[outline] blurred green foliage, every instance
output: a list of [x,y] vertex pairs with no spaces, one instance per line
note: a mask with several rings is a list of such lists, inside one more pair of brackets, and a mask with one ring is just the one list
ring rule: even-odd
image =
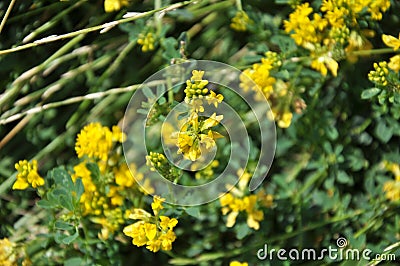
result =
[[[36,265],[149,265],[169,263],[179,265],[225,265],[234,259],[254,265],[291,265],[280,261],[259,261],[255,253],[266,243],[272,248],[322,248],[335,245],[337,237],[346,237],[351,248],[370,249],[376,254],[383,253],[386,247],[398,243],[390,252],[400,258],[400,201],[389,201],[383,189],[385,183],[396,177],[383,166],[385,161],[400,164],[400,88],[388,91],[367,79],[374,62],[388,61],[394,51],[383,53],[373,51],[386,47],[381,38],[382,34],[398,37],[400,21],[400,3],[394,0],[381,21],[369,21],[366,27],[376,33],[370,40],[374,48],[360,53],[356,61],[342,60],[336,77],[330,74],[323,76],[303,62],[289,59],[304,56],[305,49],[297,45],[283,29],[283,21],[287,20],[297,1],[243,1],[242,6],[253,22],[245,32],[234,31],[229,25],[238,8],[235,0],[213,0],[190,1],[164,13],[149,14],[101,32],[93,31],[56,41],[52,41],[19,51],[1,53],[7,49],[25,45],[48,36],[65,34],[119,20],[128,12],[145,12],[178,3],[174,1],[133,1],[118,11],[105,13],[102,0],[35,1],[17,1],[0,35],[0,235],[26,245],[26,251]],[[81,181],[73,182],[69,172],[60,166],[78,163],[74,150],[75,139],[80,129],[89,122],[98,121],[107,126],[119,124],[134,90],[127,90],[90,99],[81,96],[139,84],[152,74],[168,65],[188,59],[204,59],[224,62],[243,70],[259,62],[267,51],[276,52],[286,60],[279,77],[291,82],[307,106],[301,113],[294,113],[290,128],[277,128],[277,148],[273,165],[262,187],[275,198],[273,206],[264,210],[264,218],[258,231],[248,228],[244,217],[239,217],[234,228],[227,228],[218,201],[203,206],[186,208],[169,206],[166,213],[180,218],[172,251],[153,253],[130,244],[127,238],[104,242],[97,239],[97,230],[90,231],[85,239],[79,220],[64,222],[55,212],[74,212],[83,189]],[[55,182],[48,199],[39,200],[34,190],[14,191],[10,189],[15,178],[14,163],[24,159],[38,159],[40,174]],[[149,32],[155,35],[154,49],[144,52],[138,41]],[[4,0],[0,4],[0,17],[4,17],[9,2]],[[29,114],[30,110],[50,103],[48,109]],[[320,7],[321,1],[312,1],[313,8]],[[392,78],[399,83],[399,71]],[[182,94],[176,93],[175,100],[183,99]],[[52,218],[45,213],[49,209],[54,212]],[[247,107],[237,105],[237,111]],[[325,260],[326,265],[337,263]]]

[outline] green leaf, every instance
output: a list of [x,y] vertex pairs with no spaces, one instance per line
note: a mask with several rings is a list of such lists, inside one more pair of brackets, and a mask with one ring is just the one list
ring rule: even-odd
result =
[[79,266],[83,265],[83,260],[80,258],[78,257],[68,258],[64,263],[64,266]]
[[350,176],[344,171],[339,171],[337,176],[337,180],[339,183],[346,184],[352,183],[352,180]]
[[52,193],[54,194],[55,198],[57,198],[61,196],[67,196],[70,194],[63,188],[57,188],[53,190]]
[[165,103],[166,103],[166,98],[164,97],[160,97],[158,101],[159,104],[162,105]]
[[381,89],[377,88],[369,88],[371,89],[367,89],[362,92],[361,97],[363,99],[369,99],[377,95],[381,92]]
[[154,99],[155,97],[155,96],[151,90],[151,89],[147,87],[143,87],[142,92],[143,90],[143,94],[147,97],[146,98],[150,99]]
[[78,231],[77,231],[73,234],[74,235],[68,236],[62,239],[62,243],[69,245],[71,243],[79,236]]
[[74,185],[72,179],[67,171],[62,167],[57,167],[59,168],[55,168],[51,173],[51,175],[55,183],[60,186],[65,187],[69,190],[73,190]]
[[42,208],[49,209],[54,207],[54,204],[51,202],[47,200],[41,199],[43,200],[41,200],[36,203],[37,205],[38,206]]
[[236,236],[240,241],[242,239],[251,233],[252,231],[248,226],[246,223],[242,223],[235,226]]
[[57,220],[55,223],[55,228],[62,230],[70,230],[74,228],[75,227],[71,224],[65,222],[61,220]]
[[79,202],[81,196],[84,192],[84,186],[82,182],[82,179],[81,178],[77,178],[75,182],[75,190],[76,194],[76,198]]
[[95,163],[87,163],[86,165],[87,169],[91,172],[91,176],[93,180],[98,180],[100,177],[100,171],[98,165]]
[[376,135],[382,142],[387,143],[391,138],[393,134],[393,128],[388,126],[387,126],[385,121],[380,120],[379,122],[378,120],[378,124],[375,131]]
[[75,210],[74,209],[73,205],[71,201],[71,198],[69,198],[65,196],[60,196],[59,201],[60,205],[67,209],[71,211]]
[[200,213],[200,208],[198,207],[189,207],[185,209],[185,212],[191,216],[192,216],[196,218],[200,218],[201,214]]

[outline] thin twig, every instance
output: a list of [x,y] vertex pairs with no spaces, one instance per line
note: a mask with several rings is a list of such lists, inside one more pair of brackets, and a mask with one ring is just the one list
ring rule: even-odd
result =
[[[3,125],[12,122],[21,118],[27,115],[35,114],[50,109],[72,104],[84,101],[85,100],[92,100],[102,98],[108,95],[124,93],[129,92],[133,92],[143,85],[141,84],[137,84],[122,88],[116,88],[112,89],[102,92],[98,92],[87,94],[88,95],[74,97],[61,101],[49,103],[41,106],[37,106],[23,112],[15,114],[0,120],[0,125]],[[155,80],[157,81],[150,82],[145,85],[149,86],[155,86],[166,82],[163,80]]]
[[9,15],[10,14],[13,7],[16,1],[17,0],[11,0],[11,1],[3,18],[0,25],[0,33],[2,32],[2,28],[3,29]]
[[[110,27],[110,23],[104,23],[104,24],[83,29],[64,34],[60,35],[52,35],[33,42],[15,47],[10,49],[0,50],[0,55],[2,55],[14,52],[23,50],[44,44],[56,41],[74,37],[78,35],[89,33],[89,32],[100,31],[103,29]],[[191,3],[196,0],[189,0],[191,1],[186,1],[178,3],[165,7],[158,9],[153,10],[138,14],[134,16],[125,18],[118,20],[112,22],[113,27],[114,26],[136,20],[156,13],[161,11],[166,12],[173,10]]]

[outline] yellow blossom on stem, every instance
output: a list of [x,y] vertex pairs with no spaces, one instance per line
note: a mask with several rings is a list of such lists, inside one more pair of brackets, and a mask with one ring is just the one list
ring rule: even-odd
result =
[[145,34],[142,34],[144,33],[139,34],[137,42],[141,47],[142,52],[146,52],[151,51],[155,49],[155,41],[154,34],[150,32],[149,32]]
[[34,188],[36,188],[40,186],[43,186],[45,182],[43,178],[38,174],[37,169],[37,162],[38,161],[34,160],[31,162],[26,161],[28,160],[22,160],[15,164],[15,168],[18,172],[16,178],[16,180],[12,188],[12,189],[17,190],[23,190],[29,187],[30,186]]
[[396,37],[390,35],[382,34],[382,39],[386,46],[393,48],[394,51],[398,50],[400,47],[400,32],[398,38],[394,38]]
[[384,183],[383,190],[385,192],[386,198],[390,200],[391,201],[396,202],[400,201],[400,165],[395,163],[385,161],[384,164],[385,169],[391,172],[394,176],[394,180],[387,181]]
[[123,229],[124,234],[132,238],[132,243],[138,247],[146,245],[147,249],[153,252],[157,252],[161,249],[167,251],[172,249],[172,243],[176,240],[176,236],[172,229],[178,224],[177,218],[170,218],[166,216],[159,215],[159,211],[163,209],[162,203],[166,200],[161,198],[158,196],[154,196],[152,206],[154,216],[142,209],[134,209],[128,218],[139,220],[133,224],[127,226]]
[[160,210],[163,209],[162,203],[166,200],[165,199],[158,196],[154,196],[153,199],[153,204],[152,202],[151,207],[155,215],[157,215]]
[[388,67],[392,70],[396,72],[399,72],[400,70],[400,55],[396,55],[390,58],[390,62],[388,63]]
[[[271,207],[272,201],[270,205],[265,204],[266,196],[264,192],[260,192],[254,195],[246,195],[249,193],[246,192],[248,183],[250,181],[251,175],[247,172],[242,169],[238,171],[239,181],[237,187],[227,186],[230,190],[229,192],[225,194],[220,197],[221,210],[223,215],[227,215],[226,226],[228,227],[232,227],[236,224],[236,219],[241,212],[245,212],[247,216],[247,223],[248,227],[257,230],[260,228],[260,222],[264,219],[264,215],[263,211],[259,209],[259,205],[263,205],[265,207]],[[272,195],[268,198],[272,200]]]
[[249,23],[250,24],[254,22],[248,17],[247,13],[242,10],[238,10],[235,15],[232,19],[231,22],[230,27],[236,31],[246,31],[248,27]]
[[79,159],[86,155],[90,158],[97,158],[103,161],[107,161],[110,152],[113,146],[113,142],[122,142],[125,138],[121,131],[114,127],[112,131],[107,127],[103,126],[99,123],[90,123],[83,128],[78,135],[76,140],[75,149]]
[[104,10],[107,12],[111,12],[120,10],[123,6],[127,6],[129,2],[127,1],[129,0],[104,0]]

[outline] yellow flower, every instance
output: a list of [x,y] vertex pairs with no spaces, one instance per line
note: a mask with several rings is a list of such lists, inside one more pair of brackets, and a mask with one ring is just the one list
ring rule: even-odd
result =
[[145,245],[146,245],[147,241],[148,241],[146,235],[143,225],[146,224],[142,221],[139,221],[135,223],[127,226],[123,229],[123,233],[128,236],[133,238],[132,241],[133,244],[139,247]]
[[122,132],[119,126],[114,126],[116,125],[112,126],[112,138],[114,142],[118,142],[121,143],[125,142],[126,138],[126,134]]
[[400,201],[400,180],[394,180],[392,181],[388,181],[384,183],[383,190],[386,194],[386,198],[394,202]]
[[333,76],[337,76],[338,64],[329,54],[323,54],[314,59],[311,63],[311,67],[315,69],[325,76],[327,75],[328,69],[330,70]]
[[86,155],[90,158],[98,158],[103,161],[107,161],[109,153],[112,147],[114,141],[122,142],[123,138],[114,128],[114,134],[108,127],[104,127],[99,123],[90,123],[83,128],[78,135],[76,140],[75,149],[79,159]]
[[18,172],[16,177],[16,181],[13,185],[12,189],[17,190],[15,189],[22,190],[23,190],[29,187],[30,184],[33,188],[36,188],[45,184],[44,179],[38,174],[37,169],[37,161],[33,160],[31,163],[26,160],[22,160],[15,164],[15,168]]
[[170,218],[166,216],[158,215],[158,211],[163,208],[161,204],[165,200],[155,195],[152,207],[155,216],[154,216],[142,209],[134,209],[130,215],[129,213],[129,218],[133,219],[137,219],[141,220],[122,229],[124,234],[132,238],[132,243],[137,246],[141,246],[146,245],[146,248],[153,252],[156,252],[160,250],[172,250],[172,244],[176,238],[173,228],[177,225],[178,221],[176,218]]
[[16,244],[8,240],[8,238],[3,238],[5,239],[0,239],[0,264],[5,266],[10,265],[8,266],[17,265],[17,257],[15,251]]
[[157,215],[157,214],[160,210],[164,208],[162,205],[162,204],[165,200],[165,199],[158,196],[154,196],[153,199],[153,204],[152,202],[151,207],[155,215]]
[[263,220],[264,218],[264,214],[262,211],[258,210],[257,209],[256,205],[257,201],[257,196],[255,195],[246,196],[243,200],[247,214],[247,223],[249,227],[254,229],[257,230],[260,228],[259,222]]
[[216,108],[218,107],[218,103],[220,103],[222,102],[224,98],[223,95],[219,94],[218,95],[213,91],[211,90],[209,95],[206,96],[206,99],[209,105],[213,104]]
[[142,34],[144,33],[139,34],[138,38],[137,43],[142,46],[141,50],[143,51],[141,52],[146,52],[151,51],[155,49],[155,39],[153,33],[149,32],[145,34]]
[[375,63],[373,65],[375,70],[370,71],[368,75],[368,79],[378,85],[383,86],[387,86],[388,84],[387,77],[389,73],[388,65],[386,61],[381,61],[383,62]]
[[162,232],[159,238],[159,239],[161,242],[161,247],[162,249],[167,251],[172,249],[172,243],[176,240],[176,236],[174,232],[171,230],[166,231],[168,232]]
[[242,262],[236,261],[231,261],[229,265],[230,266],[248,266],[248,263],[246,262],[240,263]]
[[151,214],[144,210],[139,208],[134,208],[132,212],[130,212],[128,216],[130,219],[134,219],[147,221],[151,216]]
[[170,219],[169,217],[165,216],[160,216],[160,225],[163,230],[172,229],[177,225],[178,221],[178,220],[174,218]]
[[398,50],[400,47],[400,32],[398,38],[394,38],[396,37],[390,35],[382,34],[382,39],[386,46],[387,45],[388,47],[392,47],[394,51]]
[[151,241],[152,240],[156,237],[157,231],[157,226],[154,224],[150,223],[146,223],[143,225],[147,239]]
[[127,1],[129,0],[104,0],[104,8],[106,12],[111,12],[120,10],[123,6],[127,6],[129,2]]
[[238,187],[226,186],[231,191],[220,197],[221,210],[223,215],[227,215],[226,226],[228,227],[232,227],[236,224],[236,219],[241,212],[245,212],[247,216],[247,224],[249,228],[253,228],[255,230],[259,230],[260,226],[260,222],[264,219],[264,215],[263,211],[259,209],[259,206],[270,207],[272,206],[272,195],[267,195],[262,191],[261,191],[254,195],[245,195],[250,193],[246,192],[247,189],[247,185],[250,179],[251,175],[241,168],[237,173],[239,177]]
[[385,161],[384,163],[384,167],[394,175],[395,179],[385,182],[384,187],[383,185],[383,190],[386,194],[386,198],[392,201],[399,201],[400,199],[400,165],[395,163]]
[[286,112],[284,112],[280,117],[278,121],[278,126],[281,128],[288,128],[290,126],[293,115],[294,114],[288,111]]
[[192,73],[192,77],[189,79],[192,81],[202,81],[202,79],[204,75],[205,71],[195,70],[193,70]]
[[388,63],[388,67],[393,70],[393,71],[398,72],[400,71],[400,55],[396,55],[390,58],[390,62]]
[[161,245],[161,241],[157,239],[158,240],[151,240],[147,242],[147,244],[146,248],[153,252],[155,252],[159,251]]
[[135,165],[131,165],[131,169],[129,169],[127,164],[125,163],[124,163],[120,165],[120,166],[113,169],[116,184],[117,184],[122,187],[132,187],[135,182],[130,170],[131,170],[136,173],[136,169]]
[[249,24],[253,23],[253,21],[248,17],[247,13],[242,10],[239,11],[238,10],[233,18],[232,18],[231,22],[230,27],[236,31],[246,31]]

